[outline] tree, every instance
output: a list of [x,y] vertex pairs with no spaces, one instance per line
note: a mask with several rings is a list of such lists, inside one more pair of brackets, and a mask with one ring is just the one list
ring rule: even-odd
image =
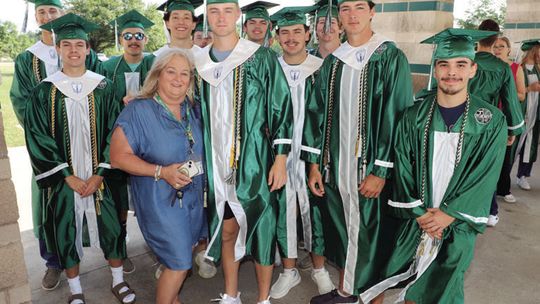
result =
[[467,29],[478,29],[478,27],[482,21],[488,19],[492,19],[498,23],[502,27],[504,26],[506,13],[506,5],[502,3],[500,4],[494,4],[493,1],[487,0],[476,0],[472,6],[466,11],[464,19],[458,19],[457,23],[460,28]]
[[110,22],[119,16],[133,9],[137,10],[156,24],[146,32],[149,40],[146,50],[148,52],[154,51],[160,47],[165,43],[165,38],[163,30],[161,15],[156,9],[156,5],[151,5],[145,6],[142,0],[68,0],[65,2],[68,10],[100,25],[102,28],[94,32],[90,33],[90,43],[93,49],[97,52],[105,52],[109,55],[115,53],[115,45],[114,28],[109,25]]
[[7,21],[5,22],[0,22],[0,41],[3,41],[0,44],[0,57],[8,57],[14,60],[16,56],[30,46],[36,41],[36,33],[20,34],[17,30],[16,25],[11,22]]

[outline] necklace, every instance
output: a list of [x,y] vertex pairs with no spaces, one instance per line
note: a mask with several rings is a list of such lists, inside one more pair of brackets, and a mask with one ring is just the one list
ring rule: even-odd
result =
[[[163,101],[159,95],[160,94],[155,94],[155,98],[161,106],[165,109],[172,119],[179,123],[185,134],[188,140],[190,147],[190,154],[194,153],[193,152],[193,147],[195,143],[194,136],[193,138],[193,133],[190,121],[191,121],[190,115],[191,107],[189,106],[189,102],[185,101],[182,103],[186,105],[185,114],[185,122],[186,120],[185,126],[183,121],[176,118],[169,108]],[[179,109],[182,111],[182,104]]]

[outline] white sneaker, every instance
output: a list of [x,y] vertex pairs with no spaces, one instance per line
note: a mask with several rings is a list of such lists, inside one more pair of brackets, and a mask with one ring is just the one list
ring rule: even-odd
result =
[[262,301],[256,303],[259,304],[271,304],[270,300],[269,299]]
[[212,299],[211,302],[218,302],[218,304],[242,304],[240,297],[240,293],[239,291],[236,298],[235,298],[228,296],[230,295],[224,294],[220,294],[220,298],[216,299]]
[[282,297],[286,296],[291,289],[301,283],[301,277],[297,269],[293,267],[292,271],[287,271],[280,274],[278,279],[272,286],[270,292],[270,297],[276,299],[282,298]]
[[198,272],[199,276],[206,279],[212,278],[216,275],[217,271],[217,269],[212,261],[205,259],[204,255],[204,251],[201,251],[195,255],[195,262],[199,269]]
[[515,196],[511,195],[513,194],[507,194],[509,195],[505,195],[503,199],[504,199],[505,202],[510,203],[516,203],[517,200],[516,200]]
[[527,177],[523,176],[520,178],[518,178],[517,183],[517,184],[521,189],[526,190],[530,190],[531,188],[530,184],[528,182]]
[[489,227],[493,227],[498,223],[499,219],[498,215],[489,215],[487,223],[488,228]]
[[320,295],[325,294],[330,292],[336,288],[330,278],[329,272],[324,268],[320,271],[312,271],[311,276],[312,279],[316,284],[318,288],[318,291]]

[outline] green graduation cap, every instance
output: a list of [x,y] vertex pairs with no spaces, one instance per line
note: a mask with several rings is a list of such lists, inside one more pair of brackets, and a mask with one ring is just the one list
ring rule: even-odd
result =
[[52,32],[55,36],[55,43],[67,39],[80,39],[88,41],[88,33],[96,30],[100,28],[100,26],[81,17],[77,15],[72,13],[67,14],[58,18],[46,24],[41,26],[42,29]]
[[540,45],[540,38],[536,38],[538,39],[531,39],[519,42],[521,43],[521,50],[525,52],[531,50],[534,46],[539,45]]
[[[205,21],[206,19],[204,14],[200,14],[202,15],[197,16],[197,21],[196,26],[194,30],[194,32],[204,32],[205,29],[204,28]],[[208,27],[207,26],[207,31],[211,31],[212,30]]]
[[330,5],[329,0],[320,0],[315,4],[314,9],[309,13],[315,16],[315,20],[316,20],[320,17],[325,17],[330,13],[333,18],[337,18],[339,17],[339,13],[338,8],[334,0],[332,5]]
[[122,32],[125,28],[135,28],[146,29],[151,27],[155,24],[153,22],[135,10],[132,10],[120,16],[114,20],[109,23],[117,28],[118,32]]
[[206,0],[206,5],[213,4],[232,3],[234,3],[238,4],[238,0]]
[[265,1],[258,1],[251,3],[242,7],[241,9],[244,14],[245,12],[245,21],[256,18],[264,19],[265,20],[270,21],[270,17],[268,11],[268,9],[279,5],[280,4],[277,4]]
[[28,0],[28,2],[34,3],[36,8],[40,6],[45,5],[55,6],[59,8],[63,8],[63,6],[61,2],[61,0]]
[[371,3],[369,2],[374,3],[374,1],[364,0],[337,0],[337,4],[339,5],[345,2],[356,2],[361,1]]
[[195,9],[201,5],[203,4],[203,0],[168,0],[157,8],[157,10],[164,11],[165,13],[177,10],[187,10],[191,12],[194,14]]
[[475,59],[475,43],[480,40],[498,34],[497,32],[474,30],[448,28],[421,42],[423,44],[431,44],[435,45],[432,58],[428,87],[428,91],[432,89],[433,77],[433,71],[435,62],[440,59],[447,59],[463,57],[473,60]]
[[307,25],[307,21],[306,14],[314,10],[314,6],[305,6],[301,7],[287,7],[283,8],[271,16],[271,20],[276,23],[278,27],[282,27],[300,24]]
[[433,56],[433,60],[454,58],[461,57],[465,57],[474,60],[475,56],[475,43],[480,40],[498,34],[497,32],[487,31],[448,28],[429,38],[421,42],[423,44],[435,44],[435,50]]

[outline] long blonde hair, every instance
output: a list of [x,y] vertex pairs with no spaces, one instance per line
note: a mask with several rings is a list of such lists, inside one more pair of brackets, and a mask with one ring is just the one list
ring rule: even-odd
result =
[[192,55],[190,50],[181,49],[177,48],[172,48],[165,51],[155,58],[151,68],[147,75],[142,88],[138,97],[136,98],[146,99],[153,98],[157,91],[158,87],[158,83],[159,77],[161,73],[172,59],[176,57],[184,58],[188,62],[191,75],[190,80],[190,84],[187,92],[190,102],[193,102],[194,74],[194,65]]

